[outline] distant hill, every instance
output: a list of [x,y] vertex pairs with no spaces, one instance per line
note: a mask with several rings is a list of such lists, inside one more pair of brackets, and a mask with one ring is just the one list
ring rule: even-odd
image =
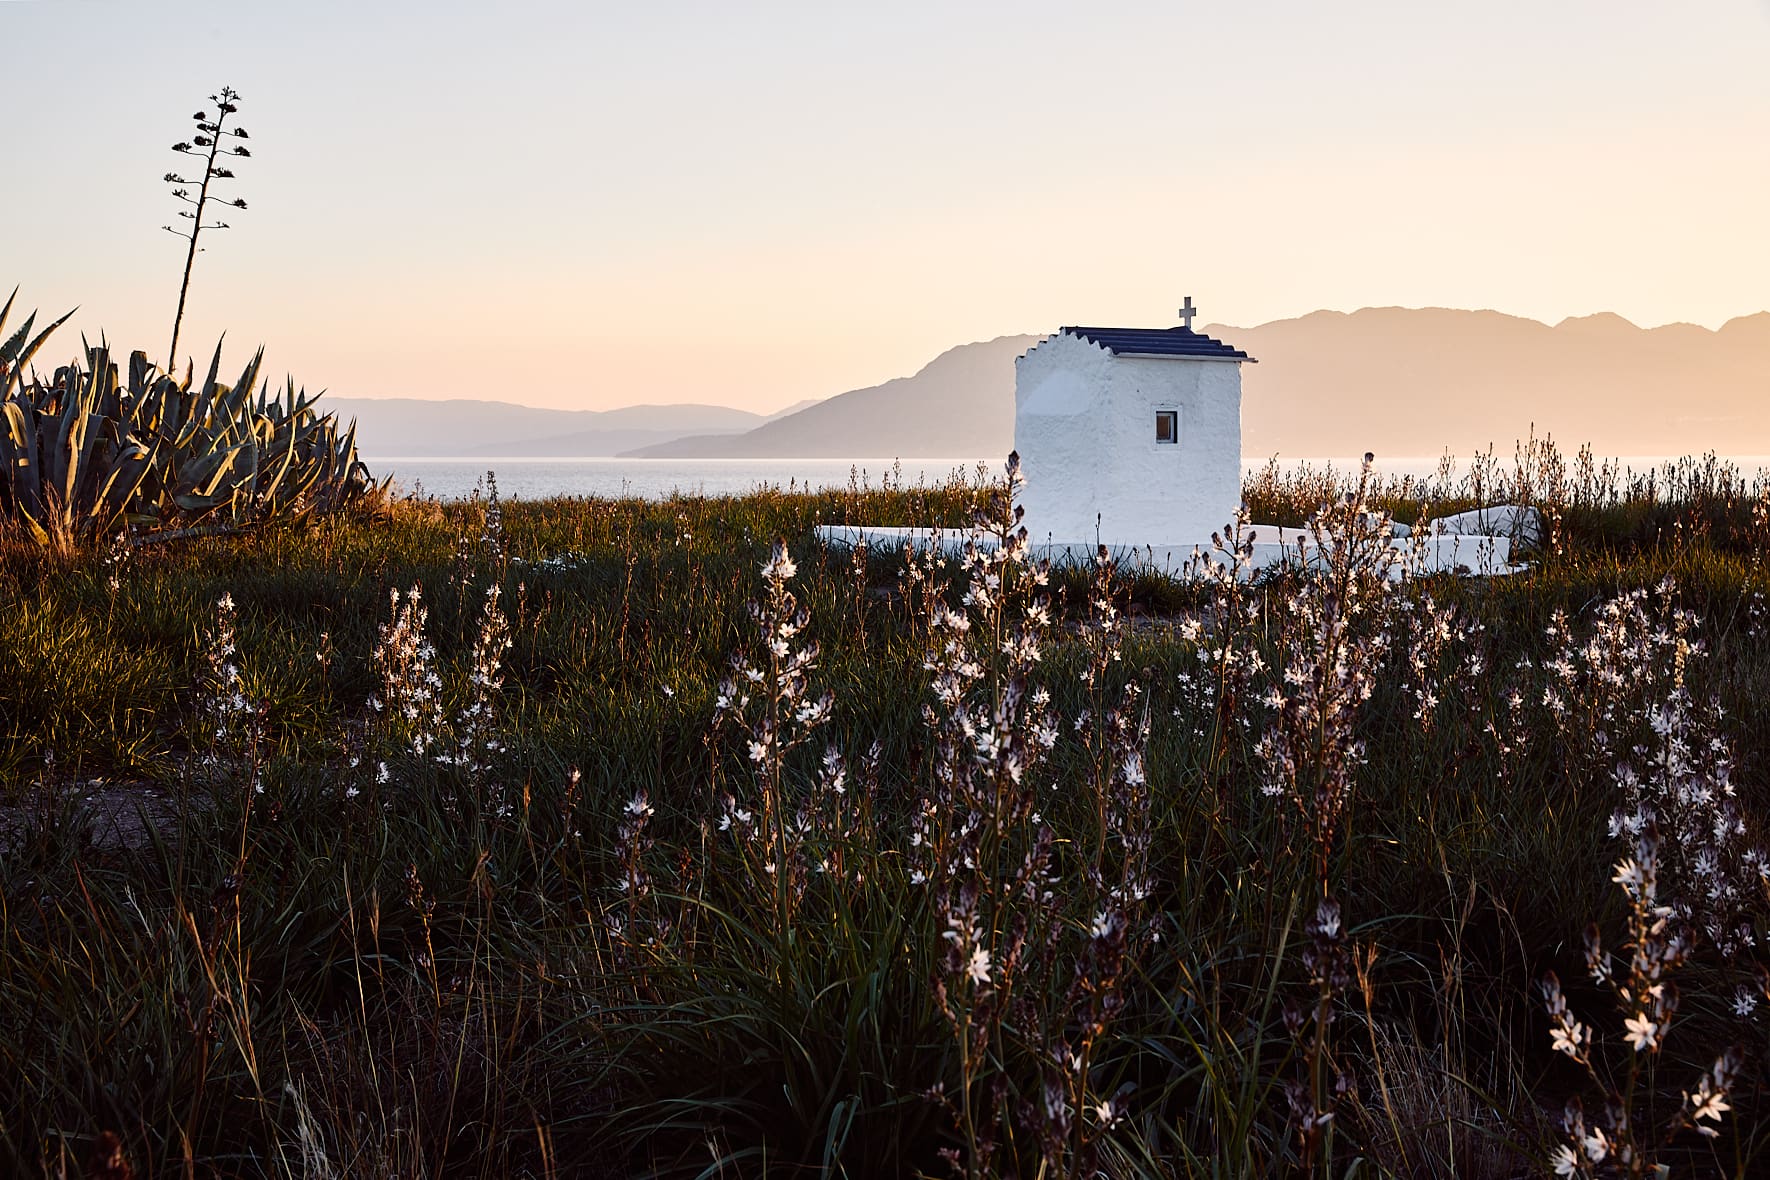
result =
[[1368,449],[1392,455],[1431,455],[1448,448],[1461,457],[1492,444],[1504,454],[1533,427],[1571,448],[1589,440],[1601,454],[1770,453],[1770,312],[1737,318],[1714,330],[1686,323],[1643,329],[1612,313],[1570,318],[1553,326],[1491,311],[1373,308],[1348,314],[1324,311],[1250,328],[1208,328],[1260,360],[1244,369],[1244,455],[1352,455]]
[[[1553,326],[1492,311],[1374,308],[1348,313],[1326,311],[1249,328],[1210,325],[1205,330],[1251,353],[1260,363],[1244,367],[1244,456],[1344,456],[1374,449],[1381,455],[1469,454],[1492,445],[1504,453],[1533,428],[1573,448],[1588,440],[1604,455],[1720,452],[1770,455],[1770,312],[1737,318],[1716,331],[1685,323],[1644,330],[1613,314],[1571,318]],[[950,349],[914,375],[842,394],[744,433],[684,438],[627,452],[644,457],[790,457],[1004,455],[1012,444],[1014,359],[1042,337],[1012,336]]]
[[612,455],[692,433],[740,433],[770,421],[768,416],[712,405],[641,405],[606,411],[560,411],[485,400],[326,398],[325,407],[337,412],[341,420],[357,420],[359,448],[369,456],[587,457]]
[[[1248,328],[1211,325],[1204,330],[1251,353],[1260,363],[1244,366],[1244,455],[1250,459],[1350,455],[1373,449],[1381,456],[1467,455],[1492,445],[1504,454],[1533,428],[1572,448],[1588,440],[1604,455],[1692,453],[1770,454],[1770,311],[1732,320],[1717,330],[1682,323],[1644,330],[1611,313],[1571,318],[1553,326],[1492,311],[1369,308],[1351,313],[1323,311]],[[369,456],[851,457],[861,455],[913,458],[1005,455],[1012,445],[1014,360],[1043,337],[1023,334],[954,347],[910,376],[788,408],[771,417],[710,405],[636,406],[602,412],[535,409],[501,402],[328,398],[327,406],[359,422],[359,444]]]
[[836,458],[864,455],[911,457],[990,456],[1007,454],[1012,434],[1014,359],[1043,337],[1006,336],[949,349],[914,374],[875,386],[842,393],[739,435],[709,436],[711,432],[629,451],[632,457],[777,457]]
[[794,403],[766,417],[766,421],[772,421],[790,415],[817,404],[826,399],[820,398],[807,398]]

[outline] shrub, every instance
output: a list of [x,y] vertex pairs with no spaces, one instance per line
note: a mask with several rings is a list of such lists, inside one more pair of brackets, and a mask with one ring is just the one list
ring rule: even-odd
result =
[[[133,526],[229,526],[291,520],[344,507],[376,488],[355,449],[354,425],[344,430],[290,379],[281,395],[260,381],[263,351],[256,353],[232,386],[219,382],[220,346],[200,387],[158,371],[140,350],[132,354],[124,381],[106,343],[86,347],[84,358],[58,368],[50,381],[23,371],[60,319],[33,338],[34,314],[0,349],[0,518],[18,524],[40,544],[64,550]],[[0,308],[0,332],[13,303]]]

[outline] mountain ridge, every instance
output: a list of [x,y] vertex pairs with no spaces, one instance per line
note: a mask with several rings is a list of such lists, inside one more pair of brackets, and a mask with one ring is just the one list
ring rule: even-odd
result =
[[[1735,317],[1716,329],[1678,322],[1645,329],[1610,311],[1566,318],[1553,325],[1491,309],[1407,308],[1390,306],[1345,312],[1324,309],[1247,328],[1212,323],[1202,330],[1249,352],[1261,363],[1244,366],[1243,454],[1307,456],[1362,453],[1423,454],[1505,447],[1532,433],[1619,454],[1721,449],[1770,453],[1770,311]],[[1012,445],[1013,357],[1044,337],[1023,334],[955,347],[910,376],[825,399],[810,416],[793,415],[740,434],[679,439],[626,452],[631,457],[825,457],[864,452],[919,457],[959,453],[1004,454]],[[931,381],[958,354],[969,354],[972,379],[966,386]],[[919,426],[932,416],[944,421],[939,431]]]
[[359,445],[365,454],[377,457],[598,457],[675,438],[703,429],[711,433],[740,433],[807,406],[800,402],[770,416],[708,403],[643,403],[606,410],[556,410],[491,399],[337,398],[328,396],[325,405],[343,420],[357,421]]
[[[1251,327],[1211,324],[1202,329],[1248,352],[1260,363],[1243,366],[1243,453],[1247,457],[1359,454],[1421,455],[1509,447],[1531,433],[1614,455],[1692,453],[1770,454],[1770,310],[1734,317],[1715,329],[1685,322],[1642,327],[1611,311],[1565,317],[1553,325],[1491,309],[1390,307],[1316,311]],[[1014,358],[1045,337],[1021,333],[959,345],[935,356],[914,373],[763,416],[712,405],[637,406],[605,411],[553,411],[489,402],[341,399],[328,404],[363,421],[359,443],[369,455],[615,455],[650,458],[843,458],[864,453],[912,458],[1004,455],[1012,445]],[[437,449],[436,437],[457,426],[369,423],[362,409],[402,403],[422,420],[474,417],[459,406],[478,406],[482,421],[457,449]]]
[[[956,346],[938,355],[911,375],[831,396],[808,408],[736,436],[697,435],[626,452],[625,457],[653,458],[770,457],[840,458],[862,453],[911,457],[938,457],[992,452],[972,449],[978,439],[992,440],[1001,423],[1000,390],[1004,381],[1012,399],[1013,358],[1043,337],[1020,335]],[[939,430],[926,425],[938,420]]]

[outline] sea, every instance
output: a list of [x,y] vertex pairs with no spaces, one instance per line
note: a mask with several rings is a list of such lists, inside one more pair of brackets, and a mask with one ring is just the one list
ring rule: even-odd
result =
[[[401,493],[446,500],[469,498],[477,488],[484,494],[490,472],[501,498],[530,500],[557,497],[627,497],[660,500],[678,495],[708,497],[741,496],[760,489],[801,490],[937,487],[957,475],[973,483],[1000,473],[1003,461],[973,458],[683,459],[481,457],[370,457],[363,458],[375,478],[392,477]],[[1376,463],[1379,475],[1434,476],[1440,469],[1439,457],[1404,457]],[[1331,464],[1337,471],[1357,471],[1361,460],[1355,457],[1317,457],[1293,459],[1279,458],[1281,467],[1290,468],[1306,463],[1318,469]],[[1721,456],[1749,479],[1770,472],[1770,455]],[[1625,456],[1612,461],[1629,471],[1644,472],[1678,460],[1676,456]],[[1511,456],[1499,457],[1498,470],[1511,471]],[[1250,475],[1265,467],[1265,460],[1247,465]]]
[[[494,476],[501,499],[531,499],[562,497],[669,499],[674,496],[731,497],[769,488],[796,491],[854,487],[864,489],[942,485],[955,475],[977,483],[980,478],[980,461],[966,458],[720,459],[644,459],[597,457],[551,458],[511,457],[363,457],[376,479],[392,477],[401,492],[445,500],[468,498],[477,488],[484,494],[488,474]],[[981,466],[983,478],[1001,470],[1000,460]]]

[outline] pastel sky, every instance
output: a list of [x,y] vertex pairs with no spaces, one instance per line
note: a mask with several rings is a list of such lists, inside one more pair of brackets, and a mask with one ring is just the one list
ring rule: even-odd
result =
[[1319,309],[1387,305],[1491,308],[1546,320],[1610,309],[1644,325],[1684,320],[1711,326],[1770,305],[1770,0],[1490,0],[1456,5],[1402,0],[835,3],[423,2],[177,3],[148,0],[0,0],[0,96],[12,161],[0,198],[0,288],[49,313],[80,305],[73,327],[158,356],[165,350],[183,257],[162,175],[187,163],[167,150],[222,83],[237,88],[254,155],[229,190],[251,203],[198,259],[181,352],[205,357],[224,329],[236,364],[260,341],[274,370],[345,396],[483,397],[569,408],[700,400],[764,410],[909,373],[951,344],[1078,323],[1166,324],[1188,293],[1209,322],[1248,325]]

